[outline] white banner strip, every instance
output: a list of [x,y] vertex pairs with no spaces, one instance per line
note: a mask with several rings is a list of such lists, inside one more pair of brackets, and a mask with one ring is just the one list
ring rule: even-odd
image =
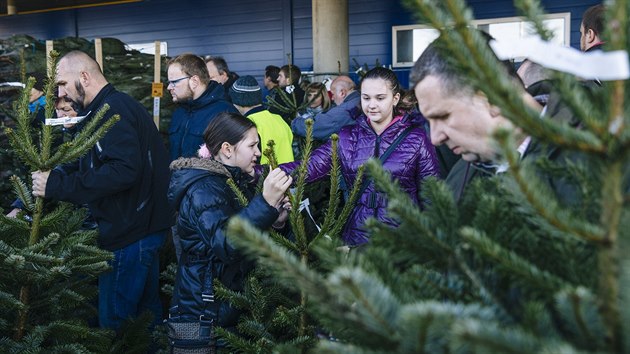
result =
[[543,41],[537,36],[516,41],[502,42],[492,40],[489,44],[499,59],[503,60],[524,57],[547,68],[572,74],[585,79],[597,79],[605,81],[618,80],[624,80],[630,78],[630,67],[627,51],[613,51],[609,52],[597,51],[585,53],[573,48],[560,46]]

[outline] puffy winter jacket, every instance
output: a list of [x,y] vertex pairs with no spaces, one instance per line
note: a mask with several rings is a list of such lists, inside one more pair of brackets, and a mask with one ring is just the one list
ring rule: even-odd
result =
[[[395,122],[384,130],[381,135],[377,135],[363,114],[359,117],[356,124],[342,128],[339,133],[338,152],[342,174],[346,185],[350,188],[355,180],[359,166],[363,165],[370,157],[380,157],[403,131],[410,126],[415,126],[383,164],[384,167],[408,194],[414,202],[419,203],[418,195],[422,180],[431,176],[439,177],[439,168],[434,147],[430,142],[423,128],[422,122],[424,118],[418,114],[410,114]],[[385,194],[375,189],[375,184],[371,181],[359,199],[343,230],[342,237],[346,244],[356,246],[368,242],[368,235],[362,226],[368,217],[373,217],[389,225],[396,225],[395,221],[386,216],[387,199]],[[331,140],[313,151],[308,167],[307,182],[318,180],[325,177],[330,173],[332,165],[331,152]],[[285,172],[292,172],[301,162],[296,162],[280,165]]]
[[169,146],[171,161],[181,157],[195,157],[200,145],[203,143],[203,134],[210,121],[219,113],[224,112],[229,112],[238,113],[234,106],[225,99],[224,90],[222,85],[214,81],[210,81],[206,90],[201,96],[194,100],[183,102],[180,105],[174,112],[169,127]]
[[[227,179],[232,178],[247,197],[252,197],[255,185],[249,183],[250,177],[237,168],[226,166],[212,159],[181,158],[171,163],[172,175],[168,195],[169,202],[179,212],[177,226],[182,248],[182,255],[179,262],[173,300],[179,314],[198,316],[204,313],[204,303],[202,299],[202,284],[218,279],[224,285],[233,290],[242,290],[243,282],[251,266],[233,246],[228,240],[225,233],[225,227],[229,218],[236,215],[248,220],[259,229],[268,229],[278,217],[278,211],[267,203],[260,194],[254,196],[246,207],[241,206],[234,193],[227,184]],[[226,328],[235,327],[240,312],[219,299],[209,303],[205,313],[212,317],[219,326]]]

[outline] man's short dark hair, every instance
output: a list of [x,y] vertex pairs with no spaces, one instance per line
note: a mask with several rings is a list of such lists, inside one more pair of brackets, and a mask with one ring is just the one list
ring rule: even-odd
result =
[[270,81],[274,83],[274,84],[278,84],[278,77],[280,70],[280,68],[276,66],[272,65],[268,65],[265,69],[265,77],[268,77]]
[[212,62],[215,66],[219,74],[223,74],[224,73],[229,76],[230,72],[227,63],[223,57],[219,56],[206,56],[205,61],[205,63]]
[[586,10],[583,15],[582,22],[585,31],[589,29],[593,30],[596,35],[601,38],[604,30],[604,24],[605,8],[603,4],[599,4],[591,7]]
[[463,79],[461,72],[458,71],[453,64],[448,61],[445,55],[440,48],[441,38],[437,38],[423,52],[414,65],[410,73],[410,84],[411,88],[415,88],[418,83],[430,76],[438,77],[442,81],[444,92],[450,94],[461,92],[473,93],[472,87]]
[[285,77],[290,78],[291,84],[298,84],[300,80],[301,75],[301,71],[299,67],[295,65],[285,65],[281,67],[280,71],[282,71],[285,75]]
[[197,76],[203,85],[208,85],[210,79],[209,74],[207,68],[203,59],[197,55],[192,53],[184,53],[172,59],[168,62],[167,67],[169,67],[174,64],[179,64],[182,72],[188,76]]

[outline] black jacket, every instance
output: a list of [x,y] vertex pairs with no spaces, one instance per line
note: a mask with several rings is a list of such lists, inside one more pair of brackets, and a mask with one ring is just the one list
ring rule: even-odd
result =
[[[278,217],[278,211],[267,203],[260,194],[252,197],[255,185],[249,183],[250,175],[243,174],[239,168],[226,166],[212,159],[181,158],[171,163],[172,175],[168,195],[169,201],[178,212],[177,227],[182,249],[182,255],[179,263],[173,298],[173,305],[181,315],[192,315],[197,318],[203,313],[212,317],[219,326],[226,328],[235,326],[240,312],[232,307],[226,302],[216,300],[205,306],[201,295],[213,294],[212,286],[204,287],[203,284],[210,284],[216,279],[229,288],[238,291],[242,289],[245,278],[252,266],[251,262],[246,261],[227,239],[225,232],[225,226],[230,217],[237,215],[248,220],[255,226],[261,229],[268,229]],[[242,207],[226,181],[231,177],[250,200],[248,206]]]
[[76,126],[80,131],[104,104],[111,106],[102,119],[102,123],[115,114],[120,114],[120,119],[88,153],[73,163],[58,167],[51,171],[46,188],[46,196],[53,199],[66,201],[78,204],[87,204],[99,227],[99,247],[112,251],[123,248],[152,233],[166,229],[172,225],[174,212],[169,206],[166,197],[169,172],[168,168],[169,158],[161,137],[146,109],[127,94],[118,91],[109,83],[98,94],[90,104],[80,115],[91,112],[87,118]]

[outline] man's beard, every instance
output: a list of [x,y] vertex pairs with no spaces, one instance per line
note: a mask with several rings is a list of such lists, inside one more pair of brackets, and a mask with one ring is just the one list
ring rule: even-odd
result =
[[194,93],[188,86],[187,89],[183,94],[176,97],[176,100],[173,100],[177,103],[181,103],[191,101],[195,100],[194,99]]
[[85,109],[85,91],[79,80],[75,80],[75,88],[77,93],[77,97],[70,99],[81,109]]

